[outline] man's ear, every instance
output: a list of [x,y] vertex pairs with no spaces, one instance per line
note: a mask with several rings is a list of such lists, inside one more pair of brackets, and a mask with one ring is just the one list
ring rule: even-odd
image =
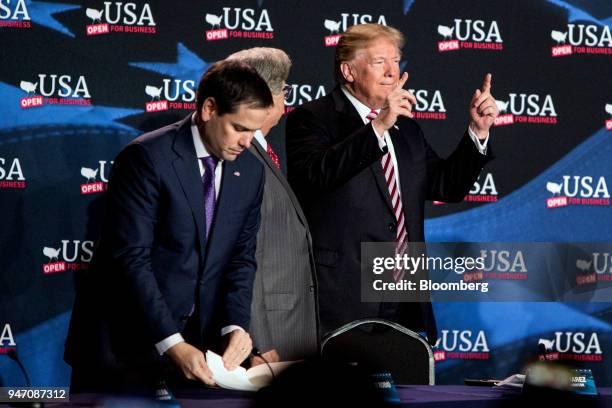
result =
[[216,102],[214,98],[212,97],[207,97],[204,101],[200,114],[201,119],[206,122],[206,121],[210,120],[213,114],[216,114],[217,110]]
[[341,62],[340,69],[342,74],[345,80],[350,83],[354,82],[355,80],[353,73],[353,69],[351,65],[347,62],[343,62],[342,64]]

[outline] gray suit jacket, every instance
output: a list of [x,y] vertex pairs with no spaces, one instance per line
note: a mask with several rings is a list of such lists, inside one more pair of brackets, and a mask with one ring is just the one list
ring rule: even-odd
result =
[[261,210],[261,225],[258,233],[256,252],[257,270],[253,290],[250,331],[254,346],[263,352],[276,348],[281,360],[299,359],[317,354],[319,350],[318,311],[316,292],[316,278],[311,238],[306,219],[300,206],[284,175],[277,168],[261,145],[254,138],[250,150],[264,165],[265,181],[263,200]]

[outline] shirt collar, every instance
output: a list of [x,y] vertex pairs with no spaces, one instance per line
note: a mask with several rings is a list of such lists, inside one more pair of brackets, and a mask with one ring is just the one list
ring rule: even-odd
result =
[[254,134],[254,138],[263,148],[263,149],[267,151],[267,147],[268,143],[260,129],[256,130]]
[[[372,109],[367,106],[360,101],[353,95],[348,91],[345,86],[341,86],[342,91],[357,111],[360,117],[367,123],[367,117]],[[376,112],[379,113],[381,109],[375,109]]]

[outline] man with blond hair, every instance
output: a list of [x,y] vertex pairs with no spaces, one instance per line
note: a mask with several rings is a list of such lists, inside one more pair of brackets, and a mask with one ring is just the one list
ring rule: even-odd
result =
[[492,159],[491,147],[488,143],[489,129],[498,113],[494,98],[490,93],[491,75],[487,73],[481,88],[475,91],[469,107],[469,124],[455,150],[447,159],[441,159],[428,144],[419,125],[412,119],[415,96],[403,88],[408,78],[407,71],[400,77],[400,61],[404,38],[397,29],[378,24],[363,24],[350,27],[340,38],[335,55],[335,75],[338,86],[327,96],[301,106],[289,115],[287,123],[287,147],[289,180],[305,211],[312,233],[318,281],[320,316],[323,334],[359,318],[378,317],[393,320],[415,331],[425,331],[432,345],[438,336],[430,303],[369,303],[361,302],[360,271],[361,242],[395,242],[399,249],[406,242],[424,242],[424,200],[461,201],[473,184],[485,164]]
[[[238,60],[254,68],[269,86],[274,104],[269,115],[260,130],[256,131],[250,150],[264,165],[266,179],[261,210],[261,225],[257,237],[256,258],[258,266],[254,284],[250,328],[254,346],[260,350],[265,360],[270,361],[301,359],[318,353],[318,326],[316,308],[316,281],[311,238],[306,219],[298,201],[282,172],[279,158],[266,138],[272,128],[277,124],[284,113],[285,96],[292,89],[286,83],[292,63],[288,55],[279,48],[259,47],[240,51],[229,56],[227,60]],[[251,363],[258,364],[264,360],[256,357]]]

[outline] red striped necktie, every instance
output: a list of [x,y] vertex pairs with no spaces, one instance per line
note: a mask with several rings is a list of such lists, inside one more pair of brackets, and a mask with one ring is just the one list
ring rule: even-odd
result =
[[270,144],[268,142],[266,150],[272,161],[276,166],[280,171],[281,169],[280,162],[278,157],[276,153],[273,150]]
[[[397,183],[397,179],[395,175],[396,170],[390,152],[388,152],[381,158],[381,164],[383,169],[388,190],[390,196],[394,214],[397,222],[396,243],[397,241],[396,253],[403,255],[406,248],[407,233],[406,233],[404,213],[399,191],[399,187]],[[397,269],[393,271],[393,277],[396,282],[402,279],[404,275],[404,269]],[[375,110],[371,110],[369,114],[365,117],[370,121],[376,118],[378,114]]]

